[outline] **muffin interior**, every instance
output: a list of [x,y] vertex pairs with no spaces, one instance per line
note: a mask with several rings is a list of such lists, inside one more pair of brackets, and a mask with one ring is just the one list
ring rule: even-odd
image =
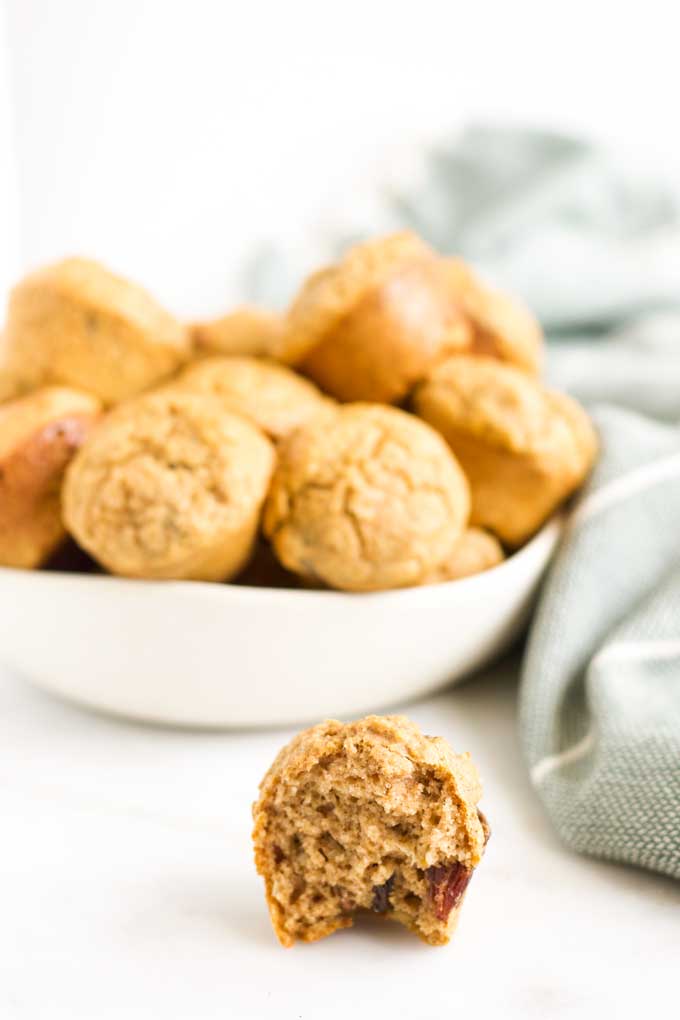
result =
[[310,941],[352,924],[357,912],[371,911],[401,923],[434,945],[448,941],[460,902],[477,861],[464,820],[464,807],[433,767],[410,762],[402,776],[387,784],[369,750],[346,757],[340,754],[320,759],[294,786],[280,786],[268,809],[266,840],[261,850],[271,879],[269,894],[281,939],[288,945],[296,939]]

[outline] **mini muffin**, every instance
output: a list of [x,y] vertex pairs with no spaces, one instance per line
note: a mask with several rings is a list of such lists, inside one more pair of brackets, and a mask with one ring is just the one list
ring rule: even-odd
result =
[[423,584],[433,584],[456,580],[483,572],[501,563],[504,558],[504,553],[501,545],[496,537],[483,529],[472,527],[465,530],[449,557],[426,576],[423,580]]
[[597,443],[594,431],[586,412],[571,398],[544,388],[538,381],[514,367],[489,358],[455,357],[437,367],[415,392],[414,405],[417,413],[442,433],[459,460],[470,483],[472,502],[471,523],[492,530],[507,546],[518,547],[532,535],[563,500],[583,482],[596,456]]
[[542,366],[543,354],[543,334],[540,324],[526,306],[517,298],[488,286],[459,258],[445,259],[448,276],[453,293],[469,322],[472,332],[471,353],[494,357],[512,364],[532,374],[539,374]]
[[7,366],[28,389],[47,383],[70,385],[94,393],[109,406],[137,394],[173,374],[189,358],[190,342],[188,331],[140,287],[116,276],[95,262],[77,258],[70,258],[29,275],[15,287],[10,296],[6,333]]
[[467,348],[470,332],[447,278],[442,260],[414,234],[402,233],[361,244],[350,250],[339,263],[309,277],[287,314],[284,337],[276,352],[279,359],[298,367],[328,393],[343,401],[376,401],[388,403],[400,401],[437,360],[449,353]]
[[455,458],[435,431],[405,412],[380,405],[352,404],[341,407],[335,414],[300,428],[283,444],[265,510],[264,527],[282,564],[310,581],[345,590],[367,591],[419,584],[425,575],[451,554],[466,525],[469,511],[468,484]]
[[60,511],[60,489],[66,466],[92,429],[100,410],[100,401],[88,394],[64,388],[46,388],[0,406],[0,565],[33,569],[44,563],[66,537]]
[[245,305],[218,319],[192,324],[191,331],[195,356],[207,355],[248,356],[265,356],[272,355],[276,346],[280,343],[283,330],[283,323],[281,315]]
[[240,357],[216,357],[197,362],[186,369],[175,383],[187,391],[211,394],[219,399],[227,409],[248,419],[276,441],[285,437],[301,425],[332,409],[334,405],[310,382],[285,367],[263,359]]
[[215,398],[180,393],[169,389],[126,403],[108,416],[74,460],[67,474],[62,496],[65,525],[79,544],[110,572],[131,577],[218,580],[229,578],[242,569],[249,557],[258,528],[259,517],[275,458],[272,444],[250,423],[226,410]]
[[426,736],[404,716],[370,716],[353,723],[326,721],[297,735],[279,754],[260,784],[260,796],[253,809],[256,870],[262,875],[273,928],[282,945],[289,948],[296,940],[311,942],[352,925],[356,915],[365,910],[402,924],[433,946],[447,943],[456,925],[464,893],[483,852],[490,830],[477,805],[482,791],[477,771],[468,754],[455,754],[443,738]]

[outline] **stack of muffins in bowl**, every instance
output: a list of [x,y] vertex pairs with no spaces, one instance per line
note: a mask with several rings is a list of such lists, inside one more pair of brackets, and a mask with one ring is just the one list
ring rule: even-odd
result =
[[366,592],[447,582],[489,569],[526,543],[585,478],[596,455],[596,438],[589,419],[578,403],[540,382],[543,336],[535,318],[519,301],[484,284],[461,259],[441,257],[410,232],[361,243],[305,281],[284,315],[242,307],[216,321],[182,325],[143,290],[90,261],[70,258],[22,279],[10,295],[0,367],[0,566],[32,569],[75,562],[127,578],[192,580]]

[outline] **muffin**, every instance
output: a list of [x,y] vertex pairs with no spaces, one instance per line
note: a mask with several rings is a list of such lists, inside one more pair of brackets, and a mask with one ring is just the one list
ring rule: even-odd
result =
[[279,315],[256,308],[243,306],[218,319],[193,324],[190,328],[195,356],[210,355],[243,356],[270,356],[280,341],[283,329],[282,319]]
[[60,511],[60,489],[66,466],[92,429],[100,410],[100,403],[94,396],[64,388],[46,388],[2,405],[0,409],[0,565],[33,569],[43,564],[52,554],[66,537]]
[[296,431],[279,449],[279,459],[265,508],[264,528],[284,566],[310,581],[345,590],[370,591],[419,584],[423,577],[451,554],[467,523],[469,508],[468,485],[456,459],[436,432],[404,411],[379,405],[351,404],[340,407],[335,415],[314,421]]
[[262,359],[242,357],[215,357],[200,361],[188,367],[177,379],[176,384],[186,391],[211,394],[219,399],[225,408],[250,420],[275,441],[281,440],[301,425],[332,409],[333,403],[322,395],[314,384],[281,365]]
[[466,529],[448,558],[431,571],[423,580],[423,584],[433,584],[456,580],[477,574],[496,566],[504,560],[504,553],[501,545],[496,537],[483,529],[472,527]]
[[544,388],[536,379],[511,366],[486,357],[454,357],[436,368],[414,393],[415,412],[443,434],[462,466],[471,486],[471,524],[491,530],[509,547],[518,547],[535,533],[559,504],[583,482],[594,460],[597,447],[595,432],[585,411],[568,396]]
[[404,716],[370,716],[353,723],[326,721],[297,735],[279,754],[260,784],[260,796],[253,809],[256,870],[264,877],[267,903],[275,933],[285,948],[297,941],[311,942],[352,925],[356,914],[367,910],[402,924],[433,946],[447,943],[454,930],[466,888],[482,856],[490,829],[476,806],[482,792],[477,772],[468,754],[455,754],[443,738],[425,736]]
[[10,294],[6,332],[6,365],[26,389],[49,383],[71,386],[96,394],[105,405],[112,405],[141,392],[173,374],[190,356],[189,332],[140,287],[116,276],[95,262],[78,258],[70,258],[38,271],[22,280]]
[[251,553],[274,461],[273,445],[252,424],[229,412],[214,398],[167,390],[138,398],[112,412],[83,447],[68,469],[63,492],[63,510],[66,526],[81,547],[110,572],[131,577],[218,580],[230,578],[243,568]]
[[9,368],[7,356],[7,346],[5,334],[0,331],[0,405],[9,401],[23,395],[23,389],[20,381],[16,376],[14,371]]
[[351,249],[340,262],[309,277],[286,316],[284,334],[276,352],[278,358],[299,368],[328,393],[343,401],[373,401],[391,403],[400,401],[437,360],[449,352],[466,349],[471,333],[455,298],[442,262],[424,242],[407,232],[364,243]]
[[532,374],[540,374],[543,358],[543,334],[540,324],[526,306],[517,298],[488,286],[459,258],[446,259],[447,272],[453,294],[467,318],[472,332],[471,353],[494,357],[509,363]]
[[0,364],[0,405],[21,395],[22,388],[18,381],[12,373],[5,369]]

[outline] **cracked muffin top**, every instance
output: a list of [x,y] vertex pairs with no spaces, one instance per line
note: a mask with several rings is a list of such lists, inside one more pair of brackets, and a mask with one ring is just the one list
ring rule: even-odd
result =
[[335,415],[300,428],[282,447],[265,510],[264,526],[282,563],[289,569],[313,581],[348,590],[367,591],[418,584],[424,575],[450,554],[466,524],[469,511],[468,484],[454,456],[436,432],[412,416],[394,408],[367,404],[351,404],[340,407]]
[[70,258],[26,276],[10,294],[6,332],[6,356],[8,369],[28,388],[48,383],[72,386],[94,393],[106,404],[114,404],[146,389],[172,374],[190,356],[189,332],[141,287],[115,275],[96,262],[80,258]]
[[251,423],[225,410],[217,399],[167,390],[126,403],[108,416],[71,464],[64,486],[63,501],[65,523],[80,545],[111,572],[131,576],[219,580],[234,575],[245,563],[251,550],[274,461],[272,444]]
[[490,444],[518,454],[540,453],[558,449],[568,462],[573,452],[580,461],[582,453],[594,447],[594,435],[588,417],[579,405],[567,396],[545,388],[536,380],[511,365],[499,363],[496,359],[468,356],[456,356],[437,366],[415,392],[414,399],[416,410],[429,420],[441,414],[459,430],[481,438]]
[[452,290],[472,328],[471,351],[477,354],[491,356],[510,363],[532,374],[540,374],[543,360],[543,333],[540,324],[530,311],[518,298],[489,286],[477,276],[467,264],[457,257],[443,260]]
[[200,361],[186,369],[176,381],[177,386],[192,392],[208,393],[218,398],[226,408],[245,417],[276,441],[282,439],[303,424],[334,406],[330,399],[323,396],[314,384],[281,365],[262,359],[243,357],[215,357]]

